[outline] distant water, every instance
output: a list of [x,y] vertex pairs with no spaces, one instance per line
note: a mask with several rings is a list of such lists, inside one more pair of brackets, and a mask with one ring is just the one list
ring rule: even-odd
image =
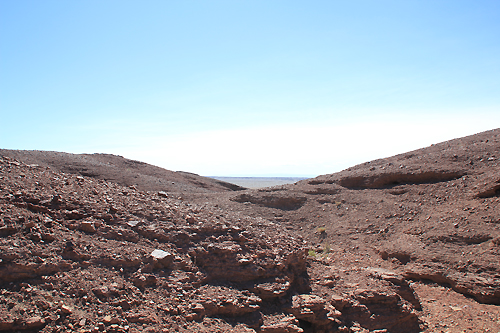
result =
[[248,188],[261,188],[287,184],[291,184],[304,179],[307,179],[307,177],[209,177],[219,180],[231,183]]

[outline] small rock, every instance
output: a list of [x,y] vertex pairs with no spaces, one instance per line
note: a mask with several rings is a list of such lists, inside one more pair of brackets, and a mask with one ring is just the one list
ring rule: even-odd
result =
[[132,228],[136,226],[141,222],[136,220],[130,220],[132,221],[128,221],[127,223],[131,228],[132,226]]
[[294,316],[288,316],[280,320],[280,322],[261,326],[260,328],[260,332],[265,333],[301,333],[305,331],[298,326],[299,322]]
[[341,311],[343,310],[344,306],[345,306],[349,303],[349,299],[339,295],[338,295],[335,294],[330,297],[330,303],[337,309]]
[[201,315],[198,313],[190,313],[188,314],[187,314],[183,317],[188,321],[192,321],[199,320],[201,319]]
[[163,259],[169,256],[174,256],[169,252],[157,249],[155,249],[150,255],[156,259]]
[[110,303],[114,306],[120,306],[122,309],[126,311],[130,309],[132,304],[132,303],[128,301],[125,299],[121,299],[119,300],[112,303]]
[[157,279],[154,275],[148,274],[140,274],[142,275],[133,276],[132,281],[136,287],[140,288],[144,288],[153,286],[157,284]]
[[106,325],[111,325],[118,324],[120,323],[120,319],[116,317],[112,317],[108,315],[102,319],[102,322]]
[[111,295],[109,288],[106,286],[102,286],[97,288],[92,289],[92,291],[99,299],[109,298]]
[[146,313],[138,312],[140,313],[127,313],[125,317],[129,322],[134,323],[143,323],[141,324],[155,323],[156,321],[154,317],[153,316]]
[[67,315],[71,314],[73,313],[73,309],[70,307],[66,305],[62,304],[60,307],[61,313]]
[[167,268],[172,263],[174,259],[174,255],[169,252],[157,249],[151,253],[151,256],[157,260],[163,267]]
[[192,306],[192,310],[197,313],[204,312],[205,310],[204,306],[202,304],[198,303],[197,304],[193,304]]
[[95,223],[90,221],[82,221],[79,226],[79,230],[83,231],[87,233],[95,233],[96,231]]
[[45,321],[42,317],[38,316],[34,316],[36,317],[33,317],[26,319],[25,323],[25,327],[28,329],[35,329],[43,327],[45,325]]
[[335,281],[334,281],[330,279],[326,279],[322,281],[318,284],[328,287],[333,287],[335,285]]

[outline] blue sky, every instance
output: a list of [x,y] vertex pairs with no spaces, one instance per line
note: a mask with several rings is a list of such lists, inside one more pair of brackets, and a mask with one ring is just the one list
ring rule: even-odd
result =
[[221,1],[61,1],[3,1],[0,6],[0,148],[50,150],[78,153],[106,152],[144,161],[173,170],[182,170],[210,176],[312,176],[339,171],[355,164],[427,146],[431,144],[500,127],[500,1],[494,1]]

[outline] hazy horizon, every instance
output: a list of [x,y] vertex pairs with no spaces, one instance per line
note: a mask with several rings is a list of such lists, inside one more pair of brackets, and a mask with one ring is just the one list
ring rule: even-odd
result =
[[[201,176],[232,182],[224,179],[238,179],[243,180],[246,178],[253,180],[260,178],[265,179],[262,181],[266,183],[266,179],[286,179],[288,180],[293,179],[300,180],[312,178],[322,175],[336,173],[363,163],[372,161],[374,160],[386,158],[420,149],[426,148],[427,146],[423,147],[420,147],[414,150],[402,151],[395,154],[371,159],[361,160],[355,164],[347,165],[343,168],[320,174],[295,174],[273,173],[252,174],[250,175],[241,174],[217,175],[208,175],[196,173],[191,170],[175,170],[149,162],[128,157],[112,153],[113,152],[83,152],[80,154],[107,154],[120,156],[127,159],[143,162],[166,169],[171,171],[178,172],[194,173]],[[441,143],[445,141],[441,141],[430,144],[429,146],[436,144]],[[457,137],[446,141],[456,139],[461,137]],[[40,151],[41,150],[25,149],[28,150]],[[291,182],[285,182],[282,184],[287,184]],[[484,131],[473,134],[472,135],[484,132]],[[277,184],[282,182],[278,180]],[[7,149],[1,147],[0,149]],[[68,153],[67,151],[62,153]],[[490,130],[495,130],[495,128]]]
[[387,157],[457,138],[500,127],[500,2],[496,1],[371,1],[263,1],[239,2],[222,0],[179,2],[153,0],[146,2],[109,0],[67,1],[42,1],[0,1],[0,148],[47,150],[75,153],[112,153],[172,170],[184,170],[202,175],[244,176],[317,175],[333,173],[366,161]]
[[280,185],[291,184],[301,180],[308,179],[312,177],[209,177],[211,178],[219,180],[238,185],[244,187],[253,189],[260,188],[271,187]]

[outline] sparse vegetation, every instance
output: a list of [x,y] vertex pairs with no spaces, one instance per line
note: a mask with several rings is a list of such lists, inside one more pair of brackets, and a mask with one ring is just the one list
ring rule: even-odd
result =
[[316,252],[314,250],[310,249],[308,251],[308,255],[314,257],[316,256]]
[[317,229],[317,233],[322,234],[326,233],[326,228],[324,227],[318,227]]

